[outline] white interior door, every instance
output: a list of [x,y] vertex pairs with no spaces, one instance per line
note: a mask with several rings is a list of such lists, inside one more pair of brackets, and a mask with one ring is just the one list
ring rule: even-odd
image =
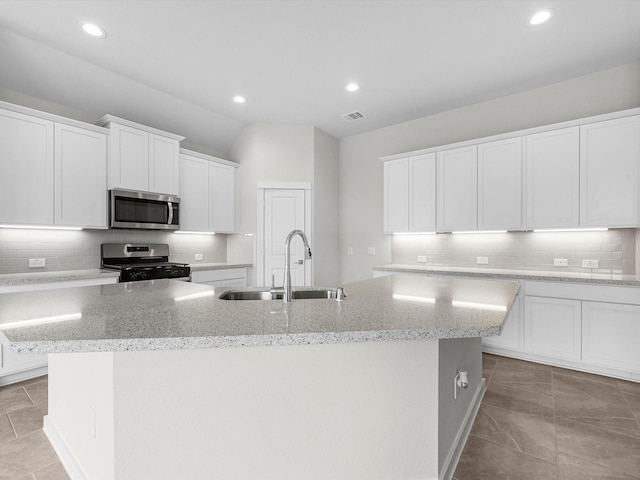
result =
[[[264,189],[264,274],[263,285],[271,286],[273,278],[276,286],[282,286],[284,281],[285,251],[285,241],[288,234],[294,229],[305,230],[305,189]],[[299,236],[295,236],[291,243],[291,280],[293,286],[305,286],[307,262],[305,259],[303,242]],[[310,241],[309,232],[305,232]]]

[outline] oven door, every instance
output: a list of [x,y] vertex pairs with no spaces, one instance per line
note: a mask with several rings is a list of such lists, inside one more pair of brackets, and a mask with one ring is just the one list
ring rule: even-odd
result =
[[165,229],[174,230],[179,229],[179,197],[175,196],[124,190],[110,190],[110,228],[145,229]]

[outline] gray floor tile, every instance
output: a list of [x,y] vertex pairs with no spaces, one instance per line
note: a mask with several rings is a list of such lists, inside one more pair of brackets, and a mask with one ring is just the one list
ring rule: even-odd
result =
[[541,417],[548,421],[553,421],[554,416],[553,395],[549,392],[541,392],[531,387],[516,387],[499,383],[492,380],[489,384],[483,400],[483,404],[508,410]]
[[14,430],[11,424],[9,419],[8,414],[4,413],[5,414],[0,414],[0,445],[5,441],[14,440],[16,437]]
[[0,414],[13,411],[33,404],[26,392],[22,386],[9,386],[0,388]]
[[612,471],[610,467],[597,464],[585,459],[573,457],[565,454],[560,454],[558,458],[559,471],[558,480],[637,480],[639,477]]
[[39,469],[56,462],[58,458],[45,435],[43,431],[37,431],[30,434],[2,443],[2,448],[0,448],[0,480],[14,480],[19,477],[27,475]]
[[35,480],[69,480],[69,477],[66,472],[64,468],[60,462],[56,462],[34,472]]
[[17,436],[20,437],[43,428],[43,418],[47,413],[47,402],[39,404],[13,411],[8,414],[14,429]]

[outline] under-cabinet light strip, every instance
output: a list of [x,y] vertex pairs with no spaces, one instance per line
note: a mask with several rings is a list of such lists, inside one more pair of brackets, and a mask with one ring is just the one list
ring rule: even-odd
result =
[[536,233],[559,232],[589,232],[604,231],[608,231],[608,228],[584,228],[582,229],[534,229],[533,232]]
[[3,224],[5,225],[0,225],[0,228],[21,229],[34,229],[57,230],[63,230],[78,231],[83,229],[80,227],[76,227],[54,226],[48,226],[26,225],[9,225]]
[[185,231],[179,230],[172,233],[183,234],[187,234],[198,235],[196,234],[203,235],[214,235],[217,233],[215,232],[210,232],[190,231]]

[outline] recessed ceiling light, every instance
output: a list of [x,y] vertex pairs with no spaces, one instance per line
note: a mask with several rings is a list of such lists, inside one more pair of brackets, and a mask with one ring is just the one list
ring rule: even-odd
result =
[[546,22],[552,18],[554,14],[554,11],[550,9],[542,10],[538,12],[532,16],[529,22],[532,25],[538,25]]
[[239,103],[241,104],[246,102],[246,99],[244,97],[240,96],[236,96],[233,98],[234,102]]
[[82,30],[89,35],[99,38],[106,38],[106,32],[100,27],[94,24],[90,23],[82,23],[81,26]]
[[358,90],[360,88],[358,84],[354,83],[349,83],[346,87],[346,89],[350,92],[354,92]]

